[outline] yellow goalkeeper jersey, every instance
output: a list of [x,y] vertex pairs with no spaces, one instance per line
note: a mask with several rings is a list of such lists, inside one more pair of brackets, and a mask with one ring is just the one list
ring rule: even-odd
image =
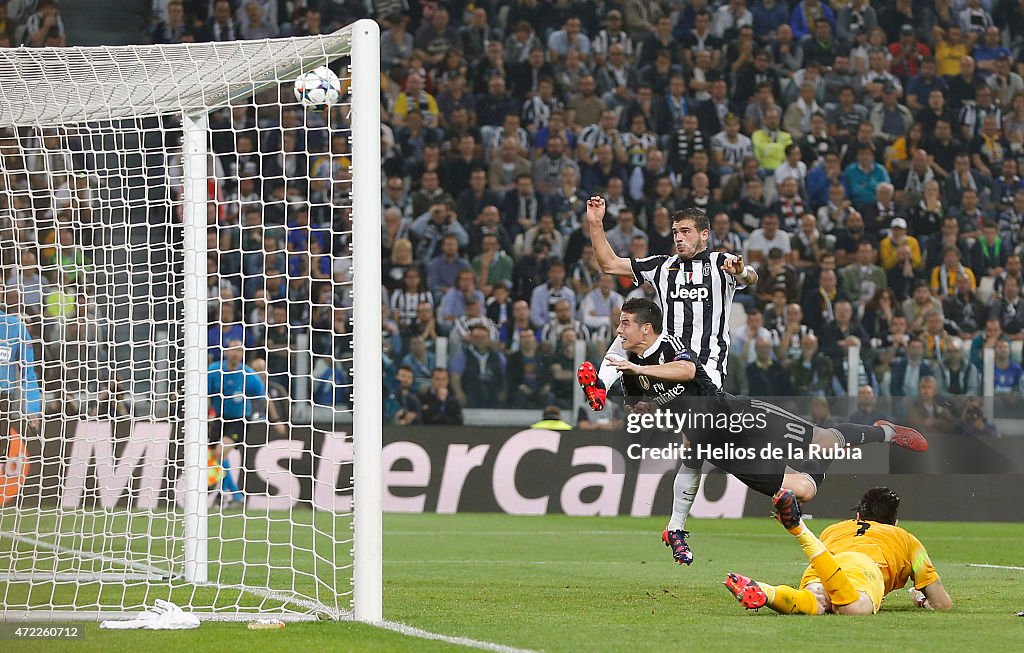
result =
[[925,548],[915,536],[906,530],[897,526],[871,521],[846,520],[826,528],[820,536],[822,542],[832,554],[843,552],[858,552],[868,556],[877,564],[882,573],[885,584],[885,593],[904,587],[909,579],[913,579],[915,588],[920,589],[938,580],[939,576],[930,559]]

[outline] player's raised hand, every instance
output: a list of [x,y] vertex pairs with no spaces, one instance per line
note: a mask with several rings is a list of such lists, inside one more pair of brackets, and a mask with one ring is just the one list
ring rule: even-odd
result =
[[745,267],[742,256],[738,255],[730,258],[727,258],[721,266],[723,270],[730,275],[737,276],[743,273]]
[[614,368],[624,374],[639,374],[639,366],[636,364],[629,361],[628,359],[617,356],[607,356],[605,360]]
[[606,211],[606,204],[604,198],[600,196],[595,195],[590,197],[587,202],[587,220],[589,225],[594,228],[604,229],[603,222]]

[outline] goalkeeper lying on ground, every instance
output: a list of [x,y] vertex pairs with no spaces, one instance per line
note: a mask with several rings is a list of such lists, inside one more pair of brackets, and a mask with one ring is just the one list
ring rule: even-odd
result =
[[885,595],[906,585],[908,579],[914,581],[909,593],[919,607],[940,610],[951,609],[952,602],[920,541],[912,534],[896,525],[899,497],[890,489],[882,487],[868,490],[859,502],[856,519],[839,522],[825,529],[820,540],[804,525],[799,504],[790,490],[781,490],[773,499],[778,519],[798,540],[810,562],[800,581],[800,590],[784,585],[772,586],[735,573],[728,574],[725,585],[745,608],[756,610],[766,605],[780,614],[819,614],[869,615],[877,612]]

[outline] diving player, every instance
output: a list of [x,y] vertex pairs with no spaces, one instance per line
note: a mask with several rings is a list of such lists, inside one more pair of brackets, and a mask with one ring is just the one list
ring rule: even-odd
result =
[[922,544],[915,536],[897,525],[898,495],[887,487],[868,489],[859,502],[855,519],[843,521],[824,529],[820,541],[802,522],[800,506],[791,491],[782,489],[774,499],[778,519],[788,531],[797,538],[810,562],[801,579],[799,589],[784,585],[772,586],[735,573],[728,574],[725,586],[745,608],[757,610],[765,605],[782,614],[819,614],[867,615],[877,613],[885,595],[913,580],[910,596],[919,607],[936,610],[950,610],[952,602]]

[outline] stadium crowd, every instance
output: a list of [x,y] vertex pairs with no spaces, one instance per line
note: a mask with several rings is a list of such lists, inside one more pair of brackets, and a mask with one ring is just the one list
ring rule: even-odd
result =
[[[381,25],[384,175],[382,244],[387,418],[401,424],[461,420],[461,407],[571,407],[576,342],[582,341],[592,361],[604,352],[624,299],[653,292],[630,278],[601,275],[582,222],[586,198],[597,193],[607,198],[609,239],[618,256],[672,254],[671,214],[682,207],[699,206],[711,217],[710,248],[738,253],[760,267],[760,283],[739,297],[747,317],[733,332],[727,390],[758,395],[845,395],[849,345],[859,345],[862,395],[924,397],[979,394],[982,347],[996,346],[996,392],[1020,394],[1019,342],[1024,341],[1021,254],[1024,247],[1024,11],[1019,0],[780,2],[772,0],[579,2],[526,0],[469,2],[175,2],[156,2],[155,43],[326,33],[357,18],[374,17]],[[287,228],[327,229],[330,217],[295,214]],[[946,411],[960,412],[957,402],[919,408],[939,428]],[[295,289],[291,279],[280,296],[316,296],[316,288]],[[324,381],[345,382],[345,370],[319,370]],[[259,200],[259,189],[235,190],[239,202]],[[262,247],[294,250],[290,235]],[[447,361],[437,362],[437,340],[447,338]],[[342,136],[330,151],[347,152]],[[339,315],[336,330],[349,330]]]
[[[672,254],[671,215],[681,207],[702,207],[712,221],[709,248],[738,253],[759,268],[760,282],[737,297],[747,314],[734,328],[726,389],[740,394],[828,396],[845,395],[849,346],[859,345],[861,394],[918,398],[979,395],[983,347],[996,348],[996,393],[1020,396],[1024,271],[1024,3],[1020,0],[842,1],[690,0],[420,2],[413,0],[154,0],[147,39],[156,44],[328,33],[360,17],[381,23],[384,176],[381,245],[386,417],[397,423],[459,423],[463,408],[571,406],[578,341],[595,362],[606,348],[625,297],[651,295],[652,288],[599,272],[582,218],[589,195],[606,197],[608,236],[618,256]],[[210,294],[220,299],[210,327],[211,361],[229,340],[241,340],[279,395],[288,396],[298,336],[310,336],[314,404],[342,405],[349,401],[350,301],[340,289],[349,272],[336,253],[348,250],[348,208],[331,208],[347,191],[350,151],[339,113],[321,118],[323,130],[298,129],[317,120],[288,105],[270,122],[252,106],[241,105],[212,114],[216,201],[210,203]],[[9,1],[6,37],[14,44],[57,45],[65,38],[55,3]],[[920,408],[939,428],[955,401]],[[293,177],[309,179],[305,186],[272,182]]]

